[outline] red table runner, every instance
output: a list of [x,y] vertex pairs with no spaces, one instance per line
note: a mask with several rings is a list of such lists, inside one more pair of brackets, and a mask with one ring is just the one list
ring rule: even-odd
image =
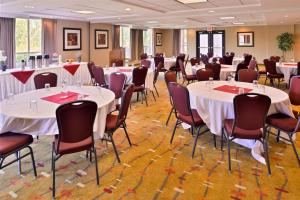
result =
[[286,63],[284,64],[283,65],[283,66],[290,67],[297,67],[297,64],[290,63]]
[[[242,88],[242,87],[233,86],[227,85],[222,85],[224,86],[220,86],[213,89],[216,90],[229,93],[235,94],[239,94],[239,88]],[[244,93],[248,93],[253,90],[248,88],[243,88],[244,89]]]
[[28,70],[26,71],[21,71],[11,72],[12,75],[17,79],[24,84],[25,84],[34,72],[36,70]]
[[81,64],[67,64],[63,66],[65,70],[66,69],[71,75],[75,76],[74,75],[78,69],[80,65]]
[[[80,94],[75,92],[66,91],[68,92],[63,92],[53,95],[41,98],[43,100],[48,101],[53,103],[62,104],[78,100],[78,96],[82,94]],[[83,97],[87,97],[89,95],[83,95]]]
[[118,69],[118,72],[132,72],[132,69]]

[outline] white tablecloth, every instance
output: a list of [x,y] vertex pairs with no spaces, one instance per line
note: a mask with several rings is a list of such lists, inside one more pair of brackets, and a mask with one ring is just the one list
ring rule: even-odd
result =
[[[164,68],[168,70],[169,70],[172,65],[174,65],[175,61],[176,63],[176,58],[169,58],[165,57],[164,60]],[[152,58],[150,59],[151,63],[150,68],[153,70],[155,70],[155,65],[154,58]]]
[[[231,73],[235,73],[236,69],[236,67],[232,65],[226,65],[222,64],[221,66],[220,79],[225,81],[230,74]],[[196,66],[191,66],[192,70],[191,69],[192,73],[192,74],[196,74],[196,71],[200,69],[205,69],[205,65],[197,65],[199,66],[194,65]],[[189,66],[188,64],[187,68]]]
[[244,58],[242,57],[234,57],[232,63],[232,65],[236,67],[238,64],[244,61]]
[[284,74],[284,81],[285,83],[289,83],[290,77],[292,75],[296,75],[297,73],[297,63],[280,63],[282,64],[277,63],[277,72],[280,73]]
[[[51,135],[58,134],[58,130],[55,113],[59,104],[54,103],[41,99],[41,98],[67,91],[76,92],[81,94],[88,95],[84,100],[91,100],[96,102],[98,106],[97,114],[94,126],[95,138],[101,138],[104,134],[106,119],[106,115],[110,112],[114,110],[115,106],[114,100],[115,96],[114,93],[109,90],[103,88],[92,86],[84,86],[80,87],[72,86],[67,86],[64,90],[61,87],[51,88],[49,92],[47,89],[43,89],[26,92],[14,96],[12,100],[5,100],[0,103],[0,134],[9,131],[33,135]],[[30,110],[30,103],[33,99],[37,101],[37,109]]]
[[[66,80],[67,84],[72,85],[76,84],[77,81],[80,81],[85,84],[89,83],[91,78],[87,67],[87,63],[86,62],[82,62],[79,67],[74,76],[61,66],[56,66],[52,65],[48,67],[40,68],[36,68],[34,72],[25,84],[24,84],[14,77],[11,73],[12,72],[19,71],[22,69],[8,69],[8,70],[4,72],[0,72],[0,101],[1,101],[7,97],[9,93],[17,94],[28,91],[35,90],[34,80],[34,76],[37,74],[47,72],[52,72],[57,74],[58,78],[58,85],[60,85],[62,81],[62,80]],[[75,64],[77,63],[73,63],[71,64]],[[28,70],[30,69],[26,69],[24,70]]]
[[[109,78],[111,73],[118,72],[124,73],[125,74],[127,78],[126,83],[128,84],[132,83],[132,73],[133,67],[114,67],[116,68],[111,67],[109,68],[104,68],[104,72],[107,85],[109,82]],[[154,76],[154,71],[150,68],[149,67],[147,74],[145,82],[145,88],[151,90],[151,92],[154,88],[153,84]],[[132,70],[130,71],[120,71],[118,70]]]
[[[191,84],[187,86],[190,94],[191,107],[197,110],[199,114],[206,124],[212,133],[220,136],[222,132],[223,122],[226,119],[234,119],[233,98],[236,96],[233,94],[211,89],[206,86],[206,82],[197,82]],[[270,109],[268,114],[273,114],[279,112],[284,113],[290,116],[293,116],[291,105],[288,94],[278,89],[270,87],[265,86],[265,92],[264,94],[269,96],[272,101]],[[262,149],[259,141],[256,144],[254,140],[234,140],[238,143],[249,148],[255,148]],[[253,90],[253,85],[249,83],[236,82],[236,85],[242,87],[252,89],[251,93],[252,92],[259,93],[263,93],[257,88],[254,89]],[[228,82],[224,81],[214,81],[213,88],[224,85],[228,85]],[[265,162],[263,158],[256,154],[252,150],[252,155],[258,160],[263,163]]]

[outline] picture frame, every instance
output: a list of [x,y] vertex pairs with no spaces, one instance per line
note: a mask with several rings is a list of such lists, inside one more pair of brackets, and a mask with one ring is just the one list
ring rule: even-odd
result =
[[162,33],[156,33],[156,46],[162,46]]
[[237,46],[240,47],[254,47],[254,32],[237,32]]
[[63,51],[67,51],[80,50],[82,49],[82,39],[81,28],[63,28]]
[[108,30],[104,30],[96,29],[95,32],[95,49],[105,49],[109,48],[109,32]]

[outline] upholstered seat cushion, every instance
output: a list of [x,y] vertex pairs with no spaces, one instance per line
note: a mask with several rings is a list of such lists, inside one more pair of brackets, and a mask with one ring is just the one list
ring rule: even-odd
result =
[[294,117],[295,116],[298,120],[299,114],[299,112],[295,110],[293,110]]
[[15,150],[30,144],[33,142],[33,139],[31,135],[20,134],[18,133],[7,132],[7,133],[0,134],[0,155],[4,155],[14,151]]
[[247,130],[236,127],[235,128],[234,133],[232,133],[233,126],[234,120],[232,119],[226,119],[224,122],[224,127],[226,132],[228,136],[230,136],[243,139],[258,139],[262,138],[263,135],[261,130],[260,129],[254,130]]
[[145,87],[143,86],[134,86],[134,92],[141,92],[145,90]]
[[[295,129],[297,124],[298,120],[287,115],[280,113],[276,113],[278,114],[274,114],[267,117],[267,124],[268,124],[276,128],[278,128],[284,131],[289,132],[294,132]],[[300,128],[298,128],[298,131],[300,131]]]
[[266,74],[266,70],[259,70],[259,74]]
[[284,78],[284,75],[282,74],[269,74],[267,75],[271,78]]
[[196,75],[187,75],[186,78],[188,81],[193,80],[197,80],[197,79]]
[[[198,126],[205,123],[203,121],[202,119],[199,115],[197,111],[198,110],[193,109],[192,112],[192,113],[194,120],[196,126]],[[179,113],[178,117],[181,121],[190,125],[194,124],[193,123],[192,117],[190,116],[180,115]]]
[[66,154],[68,154],[82,151],[87,150],[91,148],[93,143],[92,138],[91,136],[79,142],[73,143],[68,143],[62,142],[60,141],[59,145],[59,149],[57,149],[58,143],[58,137],[55,137],[55,142],[54,140],[55,146],[55,150],[57,150],[57,152],[56,153],[61,155]]
[[118,117],[118,115],[110,114],[108,114],[106,120],[105,132],[106,131],[113,131],[115,128],[119,128],[117,127],[124,122],[124,118],[123,121],[121,118],[118,123],[117,125]]

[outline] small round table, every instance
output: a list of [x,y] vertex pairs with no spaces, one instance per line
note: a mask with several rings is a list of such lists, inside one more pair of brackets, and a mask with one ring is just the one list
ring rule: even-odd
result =
[[284,76],[284,81],[285,83],[289,83],[289,82],[291,75],[296,75],[297,73],[297,63],[283,63],[279,64],[278,62],[277,66],[277,70],[278,72],[283,74]]
[[[221,135],[222,133],[222,128],[224,119],[234,119],[234,115],[233,100],[236,94],[224,91],[224,89],[227,85],[232,86],[230,82],[224,81],[215,81],[211,87],[207,86],[206,82],[198,82],[190,84],[187,87],[189,91],[190,97],[191,107],[197,110],[199,114],[210,130],[212,134]],[[265,94],[271,98],[271,104],[268,115],[280,112],[288,115],[293,116],[291,105],[288,94],[278,89],[266,86],[265,87],[265,93],[259,88],[254,88],[253,84],[249,83],[239,82],[233,82],[237,87],[241,87],[246,90],[251,89],[249,92]],[[260,149],[260,142],[256,142],[253,140],[242,140],[236,139],[235,142],[247,147],[258,150]],[[252,150],[252,155],[261,162],[264,163],[264,159],[259,154],[259,152],[257,156]],[[236,93],[238,91],[232,91]]]
[[[107,89],[93,86],[68,86],[64,88],[58,87],[46,89],[35,90],[19,94],[0,102],[0,134],[8,131],[34,135],[54,135],[59,133],[56,120],[56,110],[62,103],[62,98],[68,98],[68,94],[79,94],[83,100],[90,100],[96,102],[98,106],[98,108],[94,126],[95,138],[100,138],[104,135],[106,120],[106,115],[115,109],[115,96],[113,92]],[[55,103],[54,99],[61,101]],[[62,94],[66,94],[65,96],[60,95]],[[54,94],[56,97],[52,98]]]

